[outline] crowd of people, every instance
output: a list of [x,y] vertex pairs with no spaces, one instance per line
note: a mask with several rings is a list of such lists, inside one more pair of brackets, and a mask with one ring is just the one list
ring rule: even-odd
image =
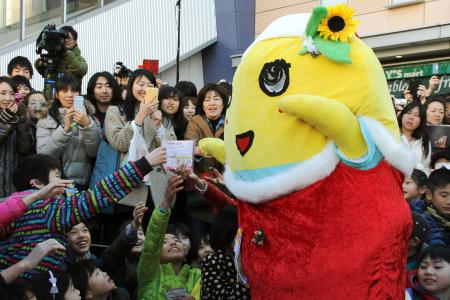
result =
[[[223,165],[200,151],[197,142],[206,137],[223,138],[226,112],[231,100],[231,85],[225,82],[205,84],[199,91],[193,83],[181,80],[174,86],[166,85],[145,69],[129,70],[121,64],[113,74],[106,71],[96,73],[89,79],[82,109],[76,106],[76,98],[81,92],[80,80],[87,73],[87,65],[78,48],[76,31],[68,26],[64,58],[67,62],[55,84],[53,98],[47,99],[44,93],[34,90],[29,81],[33,75],[33,67],[26,57],[15,57],[8,66],[8,76],[0,77],[0,226],[0,299],[250,299],[250,287],[238,280],[234,264],[233,242],[238,230],[236,201],[223,183]],[[431,143],[426,129],[427,125],[450,124],[449,99],[433,94],[433,87],[438,84],[438,78],[431,77],[429,87],[410,85],[404,94],[407,101],[405,106],[395,104],[402,141],[417,155],[416,169],[403,183],[404,196],[411,208],[414,229],[407,249],[408,288],[406,292],[413,299],[450,299],[450,154],[445,138]],[[193,168],[182,164],[173,172],[161,167],[168,157],[163,142],[171,140],[193,140],[195,145]],[[130,144],[135,133],[141,134],[147,149],[135,162],[128,159]],[[157,101],[146,101],[148,88],[158,88]],[[105,165],[115,171],[100,178],[94,177]],[[42,73],[42,62],[38,60],[35,67]],[[147,174],[151,184],[142,181]]]

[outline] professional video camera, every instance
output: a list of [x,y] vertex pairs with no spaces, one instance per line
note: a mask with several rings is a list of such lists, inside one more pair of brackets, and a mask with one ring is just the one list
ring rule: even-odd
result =
[[[57,70],[58,65],[62,60],[63,53],[65,52],[64,43],[64,39],[68,38],[68,33],[65,31],[56,29],[56,24],[47,24],[36,41],[36,53],[40,55],[39,63],[36,67],[44,78],[44,93],[47,99],[52,99],[55,83],[58,77]],[[46,53],[42,53],[44,49]]]

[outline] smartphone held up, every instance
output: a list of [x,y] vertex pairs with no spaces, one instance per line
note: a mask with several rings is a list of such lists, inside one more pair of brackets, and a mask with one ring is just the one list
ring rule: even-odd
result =
[[146,104],[150,104],[156,102],[158,102],[158,95],[159,91],[158,88],[154,87],[147,87],[144,99],[144,103]]

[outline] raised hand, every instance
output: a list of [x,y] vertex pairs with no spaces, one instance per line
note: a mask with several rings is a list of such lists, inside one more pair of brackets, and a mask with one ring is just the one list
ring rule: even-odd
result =
[[88,127],[91,121],[90,120],[85,111],[83,112],[79,112],[75,110],[73,116],[73,120],[82,127],[84,128]]
[[148,211],[148,208],[144,206],[146,205],[140,201],[135,207],[133,213],[133,220],[132,225],[136,231],[137,230],[141,227],[139,226],[141,226],[144,214]]
[[177,175],[173,176],[169,179],[164,199],[162,200],[160,204],[160,208],[164,209],[168,209],[173,206],[176,197],[175,197],[177,192],[181,191],[183,188],[182,184],[183,180],[181,176]]
[[154,149],[152,152],[148,153],[145,157],[150,165],[153,167],[165,163],[167,159],[167,155],[166,148],[164,147],[161,147]]
[[45,257],[52,254],[58,250],[64,251],[65,247],[56,240],[54,239],[49,239],[36,245],[34,249],[28,255],[28,256],[24,258],[22,262],[26,269],[30,270],[36,267],[42,260]]
[[67,133],[71,131],[71,126],[74,120],[73,118],[74,118],[75,109],[76,108],[72,107],[67,109],[66,110],[64,118],[64,131]]

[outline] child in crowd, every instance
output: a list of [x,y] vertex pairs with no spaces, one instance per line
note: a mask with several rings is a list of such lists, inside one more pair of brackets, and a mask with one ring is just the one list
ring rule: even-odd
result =
[[422,208],[425,203],[422,199],[426,191],[426,186],[427,178],[426,174],[422,171],[418,169],[414,169],[410,177],[405,178],[403,184],[403,193],[405,198],[412,209],[415,210],[415,206],[416,207]]
[[[92,190],[84,191],[68,196],[61,196],[64,190],[61,186],[68,187],[67,181],[61,182],[61,166],[57,159],[44,155],[32,155],[20,161],[13,175],[14,183],[18,192],[11,197],[26,197],[43,188],[50,183],[59,183],[44,195],[40,195],[38,200],[29,206],[27,212],[7,227],[0,229],[0,269],[4,269],[24,258],[37,243],[49,238],[54,238],[62,244],[67,245],[66,235],[69,229],[75,225],[88,220],[97,214],[103,209],[119,201],[141,182],[144,176],[155,166],[164,163],[166,154],[164,148],[159,148],[135,162],[126,163],[117,171],[98,182]],[[45,259],[38,267],[22,275],[27,278],[31,277],[33,274],[51,269],[60,269],[64,261],[65,251],[58,251]]]
[[450,175],[450,171],[445,168],[441,168],[431,173],[428,180],[428,189],[426,193],[427,200],[431,202],[421,211],[422,216],[426,219],[431,228],[430,235],[426,243],[430,245],[439,244],[450,246]]
[[175,194],[182,189],[182,185],[183,181],[181,176],[174,176],[169,179],[169,184],[164,198],[161,202],[154,210],[148,226],[143,249],[137,272],[139,289],[138,294],[138,299],[142,300],[157,299],[178,299],[177,297],[184,299],[199,299],[200,270],[183,263],[186,258],[186,253],[183,249],[183,244],[175,234],[167,232],[166,228],[170,217],[170,209],[173,205],[175,200]]
[[201,268],[203,262],[206,256],[213,252],[213,251],[210,244],[209,234],[205,234],[201,236],[199,240],[195,241],[194,241],[191,253],[191,266]]
[[97,267],[93,261],[89,260],[81,260],[70,266],[68,270],[73,282],[74,287],[80,291],[81,299],[84,300],[128,300],[129,298],[128,294],[121,289],[117,288],[114,282],[107,274]]
[[442,300],[450,299],[450,250],[447,246],[439,245],[427,247],[420,256],[419,263],[418,273],[412,277],[412,288],[407,288],[407,299],[418,300],[424,299],[429,300],[435,299]]
[[19,93],[21,97],[20,101],[24,101],[23,100],[25,97],[27,95],[33,90],[29,81],[26,77],[20,75],[16,75],[11,78],[16,84],[18,92]]
[[426,241],[428,237],[430,232],[430,228],[428,224],[424,218],[418,213],[412,212],[413,227],[413,231],[410,239],[408,243],[407,254],[407,271],[417,270],[418,264],[418,258],[421,252],[422,252],[426,245],[424,242]]
[[189,227],[182,223],[178,222],[177,223],[169,224],[166,231],[167,233],[171,233],[177,237],[181,242],[183,246],[183,250],[184,250],[186,255],[190,254],[192,241],[191,240],[191,232],[189,228]]
[[37,300],[80,300],[81,298],[79,290],[74,287],[72,280],[70,276],[67,272],[58,271],[54,270],[55,271],[48,271],[48,273],[42,273],[35,277],[31,281],[32,290]]
[[201,298],[205,300],[210,299],[250,299],[250,293],[248,288],[237,280],[237,275],[233,260],[234,256],[233,242],[238,230],[238,221],[237,208],[234,206],[227,206],[222,209],[215,219],[211,229],[211,234],[210,241],[213,252],[206,256],[202,265],[202,277]]

